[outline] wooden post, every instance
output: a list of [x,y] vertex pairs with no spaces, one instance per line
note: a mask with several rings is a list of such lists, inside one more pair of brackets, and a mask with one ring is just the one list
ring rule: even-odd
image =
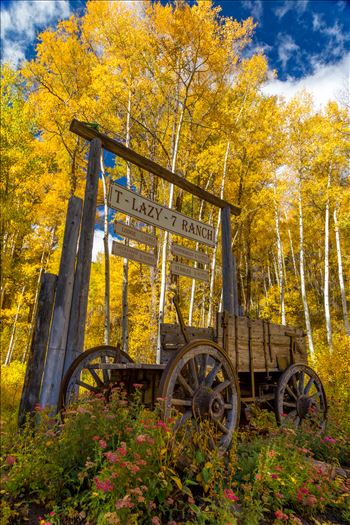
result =
[[27,413],[33,413],[36,404],[38,403],[41,383],[44,367],[46,347],[48,342],[51,318],[54,301],[55,289],[56,288],[57,276],[49,273],[44,273],[42,277],[38,301],[38,305],[37,316],[27,365],[19,411],[18,424],[23,425]]
[[82,199],[75,197],[71,197],[69,201],[66,219],[65,231],[56,291],[56,296],[49,341],[40,397],[40,404],[43,406],[49,406],[56,410],[58,401],[62,375],[64,366],[65,355],[73,289],[75,264],[82,209]]
[[81,229],[75,274],[69,326],[64,367],[64,374],[74,359],[83,351],[84,343],[85,327],[87,306],[92,254],[94,231],[98,185],[100,169],[101,141],[98,137],[91,141],[88,165]]
[[230,207],[227,206],[221,209],[222,244],[222,276],[223,298],[223,309],[231,314],[235,314],[234,307],[234,287],[233,283],[234,269],[233,257],[231,245],[232,245],[232,239],[230,213]]

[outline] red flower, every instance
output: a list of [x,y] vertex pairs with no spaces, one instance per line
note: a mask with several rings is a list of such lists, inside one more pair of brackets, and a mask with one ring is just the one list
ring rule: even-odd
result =
[[280,510],[276,510],[278,511],[274,511],[276,512],[274,513],[276,518],[280,520],[287,521],[288,521],[288,515],[287,515]]
[[223,494],[224,492],[224,497],[232,501],[238,501],[239,499],[234,493],[231,489],[224,489]]
[[99,490],[100,490],[105,493],[108,492],[112,491],[114,487],[110,480],[109,479],[105,480],[101,480],[97,477],[93,480],[95,481],[96,489]]
[[7,465],[12,466],[16,461],[16,457],[11,455],[10,455],[6,457],[6,461],[5,459]]
[[104,449],[108,446],[107,445],[106,441],[102,440],[104,439],[100,439],[99,442],[99,446],[103,449]]

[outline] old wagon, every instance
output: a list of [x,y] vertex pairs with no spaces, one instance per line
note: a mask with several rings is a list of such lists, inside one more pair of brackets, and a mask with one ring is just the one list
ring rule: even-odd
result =
[[[325,393],[319,377],[307,364],[307,354],[303,331],[292,327],[279,325],[238,315],[238,302],[233,257],[230,213],[239,214],[239,208],[204,190],[85,124],[75,120],[71,124],[71,131],[86,139],[99,141],[104,148],[139,167],[160,177],[201,199],[221,209],[221,236],[223,311],[216,314],[216,327],[200,328],[185,325],[176,296],[174,302],[179,323],[161,325],[157,364],[134,363],[119,347],[100,346],[80,353],[70,366],[62,379],[59,405],[61,410],[81,395],[102,392],[107,396],[113,385],[123,384],[130,394],[135,384],[142,385],[143,403],[151,407],[161,398],[165,419],[175,412],[179,428],[187,422],[209,418],[216,430],[217,444],[223,449],[228,447],[239,424],[242,412],[253,403],[260,403],[274,411],[278,423],[289,423],[297,427],[307,420],[318,430],[324,428],[327,410]],[[183,226],[189,224],[191,219],[146,199],[119,186],[114,186],[110,195],[110,207],[181,236],[190,237],[189,230],[174,227],[176,220]],[[214,246],[209,226],[197,223],[207,235],[192,234],[192,239]],[[165,223],[142,215],[141,209],[151,205],[152,209],[158,208],[157,219],[163,212]],[[178,275],[193,275],[196,271],[192,267],[176,263],[180,268]],[[134,250],[141,261],[153,258],[148,253]],[[187,257],[189,250],[182,249],[179,253]],[[82,322],[73,332],[81,331]],[[142,204],[136,207],[136,198]]]
[[274,411],[278,423],[299,426],[307,419],[317,431],[324,429],[327,409],[325,392],[317,374],[308,366],[303,331],[299,329],[221,312],[217,314],[216,328],[200,328],[185,326],[177,300],[174,298],[179,324],[162,324],[161,329],[162,350],[160,364],[136,364],[119,347],[101,346],[85,351],[72,363],[63,380],[60,399],[61,411],[80,395],[103,392],[107,396],[113,386],[123,384],[129,395],[136,385],[142,385],[142,399],[144,404],[153,407],[160,397],[165,418],[175,414],[177,418],[176,427],[182,426],[186,421],[208,418],[216,428],[217,444],[223,449],[228,447],[239,424],[242,411],[254,403],[258,403]]

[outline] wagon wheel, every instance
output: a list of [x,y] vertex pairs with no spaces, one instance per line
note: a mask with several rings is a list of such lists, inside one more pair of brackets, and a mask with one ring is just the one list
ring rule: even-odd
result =
[[59,401],[59,410],[62,411],[70,404],[90,397],[94,394],[104,393],[108,393],[111,385],[110,376],[110,370],[106,369],[99,369],[95,366],[108,362],[121,363],[132,363],[133,361],[125,352],[121,351],[119,347],[105,346],[98,346],[85,351],[78,356],[72,363],[65,375],[62,382]]
[[175,411],[177,419],[175,426],[175,430],[189,422],[196,423],[202,419],[206,419],[213,424],[214,434],[212,445],[224,450],[228,448],[232,440],[233,434],[239,424],[240,406],[240,400],[238,383],[235,371],[227,355],[217,344],[208,340],[197,340],[189,343],[180,350],[168,364],[162,375],[159,391],[160,396],[164,401],[164,415],[166,419]]
[[275,412],[277,423],[284,425],[290,423],[297,427],[301,426],[304,421],[309,421],[320,431],[324,430],[326,422],[327,408],[326,396],[321,382],[317,374],[308,366],[301,364],[295,364],[288,367],[280,377],[275,399]]

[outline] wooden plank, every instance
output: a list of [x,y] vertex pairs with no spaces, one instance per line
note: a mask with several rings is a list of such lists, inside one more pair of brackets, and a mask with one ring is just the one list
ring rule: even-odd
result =
[[91,143],[90,148],[85,191],[78,252],[75,273],[69,326],[64,367],[64,374],[72,362],[83,350],[84,344],[85,328],[92,255],[98,184],[100,169],[101,147],[101,139],[95,138]]
[[222,246],[222,277],[223,299],[223,307],[229,314],[235,314],[234,306],[233,273],[233,269],[232,240],[231,227],[230,210],[229,206],[221,209]]
[[116,183],[110,184],[108,203],[110,207],[141,220],[146,223],[150,224],[162,229],[213,247],[215,246],[215,231],[213,227],[209,225],[191,218],[165,206],[163,206],[128,189]]
[[202,252],[196,251],[174,243],[172,243],[171,248],[171,250],[172,254],[177,256],[182,257],[199,262],[203,264],[207,264],[210,263],[210,257],[206,254]]
[[155,254],[147,252],[142,251],[132,247],[113,241],[112,246],[112,254],[118,256],[136,261],[142,264],[146,264],[150,266],[156,266],[157,260]]
[[56,411],[58,401],[62,375],[63,371],[67,339],[74,281],[74,275],[75,263],[82,209],[83,204],[81,199],[76,197],[71,197],[69,201],[66,219],[65,230],[59,272],[57,282],[56,295],[51,328],[41,392],[40,399],[41,406],[50,406]]
[[233,214],[240,215],[240,208],[223,200],[199,187],[149,159],[139,154],[115,140],[80,121],[73,119],[70,126],[70,131],[88,140],[96,138],[100,139],[103,147],[109,151],[149,172],[154,174],[184,190],[198,197],[203,200],[221,208],[229,207]]
[[209,272],[188,266],[181,263],[176,262],[172,262],[170,266],[171,273],[177,275],[188,277],[192,279],[200,280],[204,281],[209,282]]
[[19,409],[18,422],[20,426],[24,424],[27,413],[33,414],[39,399],[41,383],[44,367],[46,351],[48,340],[57,278],[56,274],[44,273],[42,277],[40,290],[38,300],[37,315],[30,350]]
[[133,227],[121,221],[115,221],[114,225],[114,229],[115,233],[122,236],[146,245],[153,247],[157,247],[157,238],[156,236],[143,231]]

